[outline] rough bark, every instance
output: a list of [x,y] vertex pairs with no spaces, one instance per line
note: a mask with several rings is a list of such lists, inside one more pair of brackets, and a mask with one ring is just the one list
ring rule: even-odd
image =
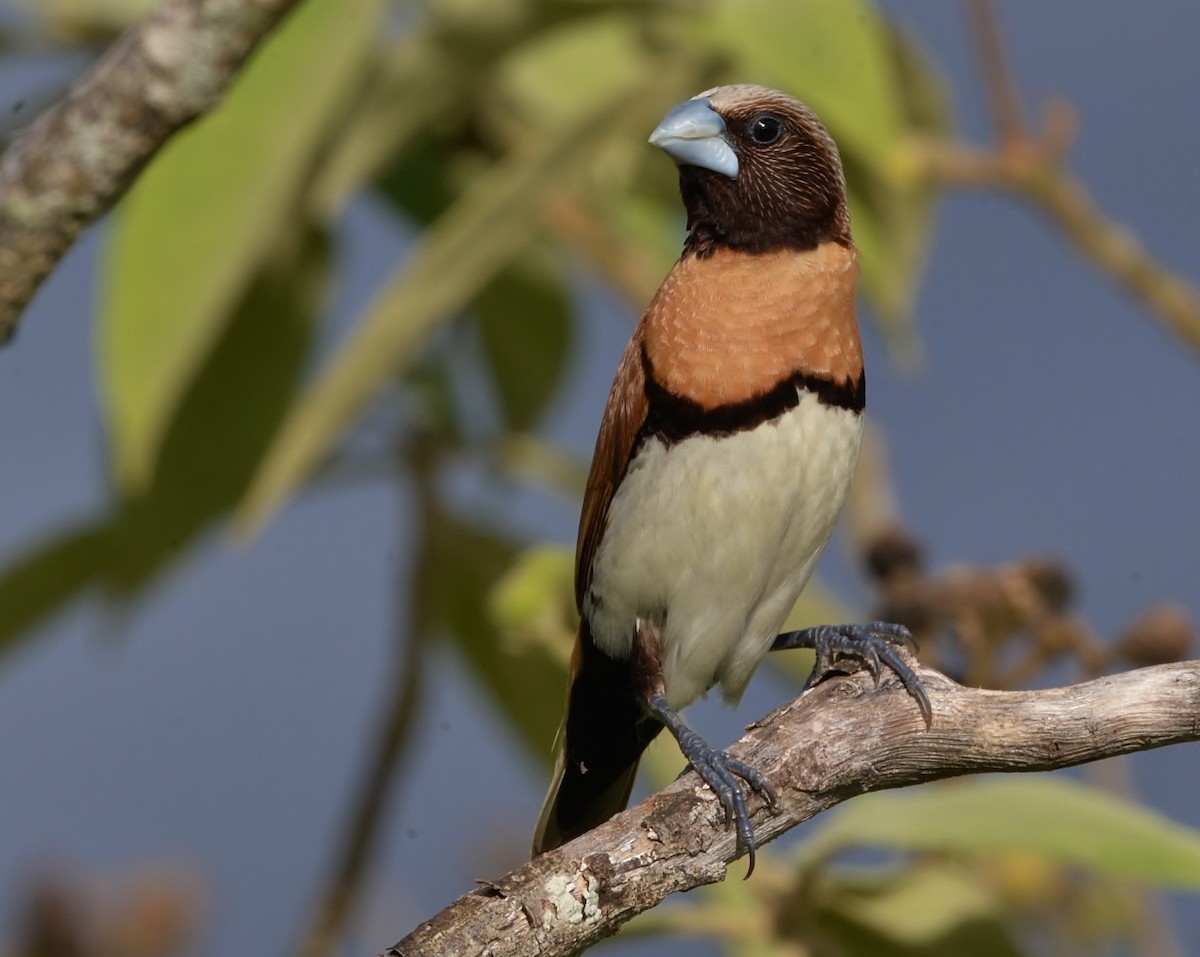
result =
[[[827,681],[752,726],[731,752],[765,772],[781,798],[775,814],[752,798],[752,819],[760,845],[854,795],[971,773],[1049,770],[1200,738],[1200,661],[1141,669],[1064,688],[1032,692],[996,692],[962,687],[934,670],[919,668],[933,708],[933,722],[927,729],[914,702],[896,685],[875,689],[866,675]],[[735,838],[712,794],[691,774],[580,838],[455,901],[387,951],[386,957],[570,955],[615,932],[624,922],[674,893],[721,880],[735,855]]]
[[298,0],[167,0],[147,19],[124,34],[68,92],[0,155],[0,344],[12,336],[21,313],[47,275],[85,229],[116,202],[155,153],[177,130],[215,106],[249,56]]

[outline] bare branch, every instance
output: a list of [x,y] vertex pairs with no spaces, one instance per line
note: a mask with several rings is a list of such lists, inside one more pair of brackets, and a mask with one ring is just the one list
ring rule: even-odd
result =
[[[961,687],[936,671],[920,668],[935,715],[927,730],[916,707],[900,686],[873,690],[868,676],[829,680],[753,726],[732,752],[767,773],[781,800],[774,815],[756,801],[752,820],[761,843],[855,795],[969,773],[1048,770],[1200,738],[1200,660],[1143,669],[1064,688],[1033,692],[999,692]],[[386,952],[386,957],[429,957],[482,953],[497,957],[572,955],[614,932],[625,922],[671,894],[722,880],[735,854],[735,839],[711,793],[691,774],[573,842],[454,902]]]
[[1060,147],[1046,142],[1026,141],[1013,148],[985,150],[947,142],[925,141],[913,150],[926,177],[935,184],[990,189],[1003,188],[1041,210],[1064,234],[1081,255],[1145,305],[1172,332],[1193,350],[1200,351],[1200,289],[1158,262],[1130,232],[1104,215],[1078,180],[1061,165]]
[[1065,158],[1076,131],[1076,119],[1072,108],[1062,99],[1052,99],[1044,105],[1041,131],[1033,130],[1025,122],[1018,84],[1009,66],[999,21],[991,0],[969,0],[966,7],[995,131],[996,145],[984,150],[957,143],[932,141],[917,143],[912,153],[925,177],[933,185],[1005,189],[1042,211],[1088,261],[1127,290],[1193,350],[1200,351],[1200,289],[1156,260],[1125,228],[1107,218],[1075,176],[1066,167]]
[[[383,711],[382,731],[371,750],[365,778],[354,790],[356,800],[326,885],[312,911],[309,925],[293,952],[298,957],[328,957],[338,951],[339,940],[356,911],[387,817],[387,809],[411,752],[414,724],[423,699],[427,642],[421,619],[426,611],[421,602],[411,602],[405,588],[397,594],[396,612],[397,650],[393,676],[385,685],[391,692]],[[412,515],[425,517],[433,513],[436,494],[433,468],[428,455],[416,454],[412,476],[415,480],[418,507],[410,512],[407,501],[402,511],[399,534],[421,542],[428,529],[414,528]],[[429,593],[428,563],[419,563],[414,592],[420,596]],[[393,466],[403,461],[402,450]]]
[[42,282],[81,233],[117,201],[150,158],[179,129],[214,106],[257,45],[295,4],[294,0],[166,0],[150,17],[121,37],[83,77],[0,156],[0,343],[11,337],[21,313]]
[[1026,128],[1018,86],[1009,66],[998,20],[991,0],[969,0],[967,11],[974,43],[979,58],[984,88],[999,141],[1002,145],[1026,138]]

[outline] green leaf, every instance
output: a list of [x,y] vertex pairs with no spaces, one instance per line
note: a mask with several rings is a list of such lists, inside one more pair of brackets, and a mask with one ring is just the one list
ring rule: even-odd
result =
[[551,759],[553,736],[561,717],[566,685],[566,661],[542,643],[501,642],[488,605],[488,596],[494,593],[516,560],[517,548],[503,538],[471,526],[435,507],[426,511],[426,526],[418,555],[418,620],[421,627],[442,631],[452,640],[480,685],[484,687],[533,755],[548,764]]
[[229,321],[234,306],[294,212],[302,184],[311,171],[317,151],[376,42],[381,0],[310,0],[289,17],[248,66],[221,108],[172,142],[142,176],[121,206],[110,246],[97,348],[103,405],[110,435],[113,468],[120,487],[130,491],[145,488],[152,478],[164,433],[189,385]]
[[905,128],[885,23],[871,4],[857,0],[799,0],[783,4],[772,0],[720,0],[700,23],[704,41],[731,60],[727,73],[775,86],[799,96],[822,118],[843,150],[857,151],[885,169],[898,147]]
[[537,233],[537,221],[544,199],[586,168],[605,139],[641,120],[634,96],[627,90],[574,123],[534,144],[528,153],[513,156],[484,173],[424,235],[416,251],[379,294],[347,344],[322,372],[313,387],[303,396],[268,455],[239,512],[238,521],[243,533],[259,527],[321,460],[361,409],[395,374],[413,361],[436,325],[463,308]]
[[960,957],[1021,957],[1022,952],[1013,941],[1011,933],[999,920],[972,920],[957,924],[940,937],[917,946],[896,939],[887,929],[860,923],[851,916],[835,911],[816,915],[811,928],[811,938],[820,942],[819,953],[828,957]]
[[476,307],[482,341],[505,420],[510,430],[526,430],[533,426],[561,382],[570,348],[572,328],[570,301],[552,257],[532,255],[532,251],[519,257],[481,292]]
[[125,601],[187,554],[194,541],[236,502],[291,399],[308,357],[328,267],[328,243],[323,231],[298,227],[290,231],[290,242],[276,251],[276,260],[255,279],[183,399],[165,437],[157,471],[149,488],[116,501],[108,514],[61,533],[17,556],[0,574],[0,653],[11,649],[35,627],[99,585],[112,597]]
[[155,477],[146,489],[125,499],[113,535],[114,554],[105,579],[116,596],[128,596],[182,553],[215,520],[226,515],[242,495],[260,459],[292,402],[310,354],[318,317],[325,301],[330,264],[329,238],[324,230],[296,224],[288,232],[288,242],[275,250],[275,259],[261,269],[233,311],[232,319],[192,381],[165,433]]
[[[818,893],[824,910],[834,913],[883,938],[912,947],[926,946],[961,932],[963,926],[993,924],[993,936],[1007,937],[997,925],[1004,913],[1000,901],[959,865],[954,863],[929,863],[884,874],[858,875],[848,878],[822,877]],[[1009,942],[1004,953],[1012,953],[1012,947]]]
[[574,604],[574,556],[568,549],[559,546],[543,545],[529,548],[515,556],[513,564],[496,582],[485,601],[491,625],[502,638],[503,646],[511,650],[521,650],[535,646],[543,646],[553,658],[564,663],[569,659],[578,622]]
[[881,176],[869,160],[850,150],[845,158],[855,239],[863,267],[863,285],[881,329],[898,359],[916,358],[918,347],[912,321],[913,307],[929,243],[935,211],[936,193],[909,173],[909,144],[913,133],[938,137],[946,136],[952,128],[951,109],[944,80],[921,49],[900,28],[889,29],[889,56],[894,60],[906,131],[898,153],[897,170]]
[[379,179],[377,185],[379,194],[407,218],[423,227],[429,225],[453,205],[456,195],[449,171],[451,156],[445,143],[439,138],[429,135],[417,136],[395,163],[391,164]]
[[1109,876],[1180,889],[1200,891],[1200,835],[1139,806],[1059,777],[1024,777],[1020,780],[991,779],[906,793],[865,795],[848,804],[800,847],[800,863],[810,865],[851,847],[878,846],[899,850],[955,853],[1030,852]]
[[102,575],[111,551],[108,535],[109,523],[104,519],[94,522],[86,522],[65,532],[57,534],[18,557],[0,573],[0,658],[7,656],[30,631],[78,597]]
[[[431,124],[440,130],[449,116],[462,123],[468,118],[461,104],[475,77],[459,60],[447,53],[438,30],[427,22],[413,25],[399,41],[385,50],[364,84],[362,95],[349,106],[343,124],[315,173],[309,198],[313,212],[332,217],[365,185],[395,167],[394,158],[423,134],[428,139]],[[422,175],[411,181],[395,179],[396,183],[406,187],[426,185],[429,177]]]
[[553,129],[571,121],[583,111],[593,109],[611,96],[613,92],[635,81],[643,68],[643,49],[637,20],[628,10],[611,11],[564,23],[538,33],[519,45],[498,63],[494,81],[497,95],[514,102],[525,126]]

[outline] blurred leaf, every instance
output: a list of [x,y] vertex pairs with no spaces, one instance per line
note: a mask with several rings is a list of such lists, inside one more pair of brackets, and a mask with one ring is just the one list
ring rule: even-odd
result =
[[497,64],[495,83],[497,96],[512,100],[517,106],[518,121],[523,128],[554,129],[571,122],[582,113],[596,109],[617,90],[627,87],[642,75],[644,50],[639,34],[639,21],[633,10],[606,11],[543,30],[515,48]]
[[859,923],[851,916],[834,911],[818,915],[811,935],[819,941],[819,952],[826,957],[961,957],[1021,957],[1022,952],[1012,940],[1011,932],[995,920],[968,920],[954,926],[939,938],[915,946],[897,940],[885,930]]
[[572,324],[571,301],[549,255],[537,256],[532,250],[518,258],[481,292],[476,307],[483,344],[506,423],[510,430],[526,430],[533,426],[561,382],[571,343]]
[[703,21],[702,32],[706,43],[730,59],[729,74],[772,85],[802,97],[832,131],[842,150],[855,152],[868,157],[881,172],[886,169],[900,143],[904,124],[885,23],[871,4],[854,0],[779,3],[775,0],[719,0]]
[[[388,52],[335,144],[315,186],[317,208],[337,208],[339,199],[369,179],[378,179],[387,197],[405,209],[415,200],[418,220],[426,224],[433,219],[423,187],[429,183],[461,185],[458,178],[466,163],[492,156],[499,142],[525,141],[570,123],[634,77],[632,49],[617,55],[611,23],[631,16],[615,17],[604,10],[606,3],[530,4],[526,1],[441,3],[427,4],[423,15]],[[425,160],[437,156],[437,170],[421,169],[414,178],[401,173],[412,159]],[[626,25],[626,44],[633,40],[633,31]],[[604,68],[597,70],[586,68],[592,60]],[[451,197],[440,195],[443,209]]]
[[141,587],[145,579],[193,543],[193,539],[214,520],[227,514],[239,499],[293,399],[309,358],[317,321],[325,302],[330,264],[329,238],[324,230],[297,224],[288,231],[287,243],[276,248],[274,260],[262,269],[232,313],[232,319],[192,382],[164,436],[155,479],[145,491],[127,498],[114,533],[114,559],[106,577],[115,594],[125,595]]
[[417,249],[375,300],[352,337],[299,402],[259,472],[238,514],[243,533],[259,527],[316,465],[363,406],[400,369],[412,362],[436,324],[466,306],[479,289],[531,241],[537,230],[537,219],[544,199],[589,164],[599,143],[641,116],[627,90],[581,120],[534,144],[527,153],[513,156],[478,178],[456,203],[425,232]]
[[626,255],[645,264],[637,271],[647,277],[638,284],[646,287],[637,297],[640,303],[649,301],[662,277],[666,275],[681,253],[685,231],[685,215],[679,198],[676,177],[672,175],[672,191],[667,195],[649,195],[640,191],[625,192],[611,207],[611,219],[621,240],[617,253],[623,246]]
[[1200,890],[1200,835],[1139,806],[1059,777],[1024,777],[1019,780],[994,779],[908,793],[864,795],[844,807],[800,847],[799,863],[810,866],[847,848],[867,846],[963,854],[1018,850],[1036,853],[1104,875],[1181,889]]
[[15,558],[0,575],[0,651],[12,645],[32,628],[93,587],[103,585],[117,598],[126,599],[184,554],[211,522],[225,514],[241,493],[262,450],[289,405],[308,355],[328,269],[328,242],[322,231],[301,228],[290,231],[291,243],[276,250],[277,259],[255,279],[181,403],[163,443],[160,465],[149,488],[117,502],[110,513],[55,537]]
[[578,620],[574,604],[574,555],[564,547],[544,545],[526,549],[517,555],[511,567],[500,577],[487,597],[486,606],[492,625],[500,636],[505,649],[517,652],[542,648],[565,667],[571,654]]
[[962,957],[1018,957],[1019,952],[1007,923],[1012,915],[984,879],[954,862],[930,861],[903,867],[824,870],[816,875],[798,875],[768,851],[761,857],[754,882],[727,880],[698,891],[702,902],[668,905],[637,916],[624,931],[639,937],[669,933],[716,938],[730,957],[795,957],[800,954],[828,957]]
[[401,157],[384,172],[377,184],[379,193],[397,209],[420,226],[428,226],[454,204],[456,193],[448,171],[452,159],[442,138],[426,134],[416,137]]
[[887,23],[887,38],[889,50],[897,78],[897,88],[900,94],[901,106],[908,128],[927,133],[949,132],[953,123],[953,106],[946,79],[915,38],[897,23]]
[[846,164],[855,237],[863,265],[863,286],[895,356],[905,360],[916,358],[917,344],[912,321],[912,312],[931,235],[936,199],[935,192],[910,174],[908,167],[908,145],[914,132],[941,138],[952,130],[952,113],[945,81],[919,46],[899,28],[890,27],[888,54],[893,59],[906,129],[899,145],[896,175],[880,176],[857,153],[847,153]]
[[331,122],[336,118],[351,83],[359,76],[377,35],[381,0],[310,0],[288,19],[250,63],[222,107],[172,143],[146,171],[122,204],[110,245],[104,302],[98,332],[98,358],[115,475],[125,490],[144,489],[151,480],[165,430],[187,388],[229,320],[235,304],[296,206],[298,193]]
[[511,643],[501,648],[487,601],[516,560],[517,548],[505,539],[462,523],[438,508],[426,510],[426,528],[418,557],[420,606],[418,618],[423,627],[444,630],[461,652],[476,680],[487,689],[510,727],[516,730],[533,755],[549,764],[554,731],[560,721],[566,686],[566,664],[543,645],[517,646]]
[[994,933],[999,933],[998,922],[1003,915],[1000,902],[959,866],[953,863],[929,863],[880,876],[834,879],[820,890],[824,907],[885,938],[911,946],[931,944],[952,934],[962,925],[994,923]]
[[[462,121],[462,101],[474,75],[460,61],[448,54],[436,33],[423,23],[406,30],[400,40],[384,51],[367,76],[360,95],[349,105],[344,120],[314,176],[309,199],[315,214],[333,217],[343,208],[346,200],[395,164],[391,161],[421,135],[430,140],[429,127]],[[415,196],[432,181],[431,170],[411,180],[393,179],[399,185],[418,188],[410,191]]]
[[68,602],[76,598],[103,573],[110,553],[108,522],[101,520],[93,523],[85,523],[57,535],[19,556],[0,573],[0,659],[7,655],[28,632],[47,618],[63,609]]
[[585,490],[588,466],[586,462],[572,456],[556,444],[529,433],[515,432],[505,436],[492,448],[496,463],[509,478],[536,484],[577,501],[581,499]]

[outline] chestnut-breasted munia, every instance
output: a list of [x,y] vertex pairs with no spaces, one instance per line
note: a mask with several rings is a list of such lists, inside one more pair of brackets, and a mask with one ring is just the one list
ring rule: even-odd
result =
[[554,848],[597,825],[627,805],[640,753],[664,726],[675,736],[686,758],[719,798],[753,864],[754,842],[746,805],[746,786],[773,804],[775,795],[761,772],[710,746],[684,723],[678,711],[719,684],[724,698],[736,702],[765,653],[777,648],[815,647],[819,660],[810,683],[823,675],[835,659],[850,657],[878,671],[882,661],[898,675],[928,717],[926,694],[895,648],[910,639],[904,628],[887,624],[828,626],[779,634],[838,520],[855,469],[862,434],[866,384],[854,303],[858,276],[841,162],[834,142],[814,114],[791,96],[760,86],[736,85],[709,90],[671,110],[649,139],[676,161],[688,223],[683,252],[646,309],[620,362],[601,423],[584,499],[576,556],[576,599],[581,618],[555,775],[534,836],[534,853]]

